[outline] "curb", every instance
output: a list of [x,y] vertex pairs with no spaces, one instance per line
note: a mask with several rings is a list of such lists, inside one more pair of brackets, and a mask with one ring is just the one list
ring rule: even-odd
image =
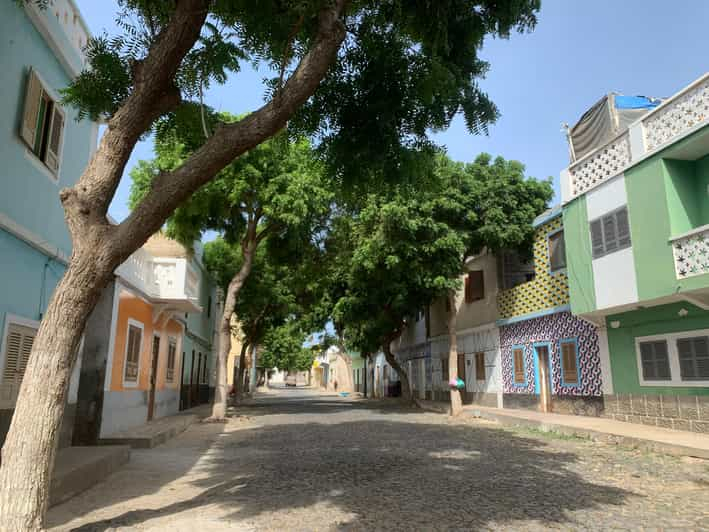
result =
[[466,409],[463,414],[472,417],[495,421],[504,426],[534,428],[544,432],[550,432],[587,439],[597,442],[624,446],[662,454],[667,454],[677,456],[684,456],[709,460],[709,449],[696,448],[683,445],[666,443],[642,438],[620,435],[588,429],[584,429],[507,415],[503,415],[475,409]]

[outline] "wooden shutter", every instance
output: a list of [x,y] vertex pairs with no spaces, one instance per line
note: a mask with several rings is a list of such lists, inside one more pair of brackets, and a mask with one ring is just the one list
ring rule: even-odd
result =
[[578,371],[576,357],[576,344],[572,342],[564,342],[561,344],[562,354],[562,359],[563,379],[565,384],[578,384]]
[[677,346],[680,365],[680,372],[682,381],[703,380],[709,380],[709,337],[684,338],[677,341]]
[[549,249],[549,254],[550,270],[555,271],[566,267],[565,247],[564,234],[562,230],[549,237],[548,247]]
[[465,278],[464,284],[465,300],[466,303],[470,303],[474,300],[472,299],[471,282],[471,274],[469,273]]
[[590,223],[591,232],[592,254],[594,258],[602,256],[604,252],[603,231],[601,219],[597,219]]
[[621,248],[628,247],[631,243],[631,239],[628,218],[627,208],[623,208],[615,213],[618,245]]
[[615,214],[613,214],[602,217],[604,244],[604,252],[607,253],[614,251],[618,248],[617,233]]
[[475,354],[475,362],[476,380],[483,381],[486,379],[485,370],[485,352],[480,352]]
[[663,381],[666,380],[671,380],[671,373],[669,363],[667,341],[663,340],[640,343],[641,361],[644,381],[655,380]]
[[524,354],[522,349],[513,349],[514,375],[514,382],[519,384],[520,383],[525,383],[526,379],[524,373]]
[[41,100],[43,91],[41,83],[33,69],[30,68],[26,89],[22,121],[20,131],[20,135],[30,148],[34,150],[37,134]]
[[64,116],[59,106],[55,103],[52,107],[52,113],[49,131],[49,136],[47,144],[47,149],[45,158],[45,162],[50,169],[54,172],[58,172],[60,160],[60,154],[62,143],[64,120]]
[[130,382],[138,382],[139,364],[139,358],[141,349],[142,337],[142,332],[140,328],[133,325],[129,325],[127,344],[127,350],[124,374],[124,380]]
[[29,358],[36,333],[35,329],[14,324],[10,324],[8,328],[5,353],[5,363],[3,373],[3,383],[19,383],[23,377]]

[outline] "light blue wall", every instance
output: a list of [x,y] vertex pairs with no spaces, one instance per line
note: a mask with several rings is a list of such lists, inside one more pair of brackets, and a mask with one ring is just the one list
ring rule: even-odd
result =
[[65,116],[64,141],[59,180],[54,182],[27,158],[33,155],[26,155],[25,145],[18,134],[24,101],[27,76],[30,67],[36,69],[43,80],[57,93],[69,83],[69,76],[24,11],[15,2],[5,1],[0,4],[0,71],[2,75],[0,88],[0,212],[52,245],[60,248],[69,256],[71,245],[58,195],[61,189],[71,185],[76,181],[88,162],[93,136],[93,124],[88,121],[76,122],[76,110],[64,106]]
[[48,257],[23,241],[0,229],[0,278],[4,280],[0,284],[0,336],[4,330],[5,317],[8,313],[39,321],[46,307],[49,298],[65,270],[64,265],[53,260],[48,260]]

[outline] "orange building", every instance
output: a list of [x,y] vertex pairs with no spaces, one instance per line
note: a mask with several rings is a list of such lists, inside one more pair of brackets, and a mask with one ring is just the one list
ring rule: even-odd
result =
[[[114,282],[104,293],[88,322],[85,335],[84,363],[80,377],[74,438],[75,444],[91,444],[118,432],[145,424],[153,419],[177,413],[182,408],[193,406],[209,395],[209,371],[211,367],[213,331],[216,297],[214,284],[203,269],[199,255],[187,252],[181,245],[161,235],[156,235],[116,270]],[[200,388],[207,387],[206,395]],[[204,326],[196,330],[195,324]]]

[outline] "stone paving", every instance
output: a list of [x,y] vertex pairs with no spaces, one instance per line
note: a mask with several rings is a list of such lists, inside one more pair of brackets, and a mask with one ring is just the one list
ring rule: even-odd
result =
[[162,447],[132,452],[131,463],[99,486],[49,511],[49,524],[55,530],[105,531],[110,530],[389,530],[566,530],[709,529],[709,461],[651,454],[593,442],[528,431],[502,429],[493,423],[468,418],[452,422],[444,415],[399,409],[391,403],[353,400],[290,389],[258,399],[238,410],[243,416],[224,424],[199,423]]

